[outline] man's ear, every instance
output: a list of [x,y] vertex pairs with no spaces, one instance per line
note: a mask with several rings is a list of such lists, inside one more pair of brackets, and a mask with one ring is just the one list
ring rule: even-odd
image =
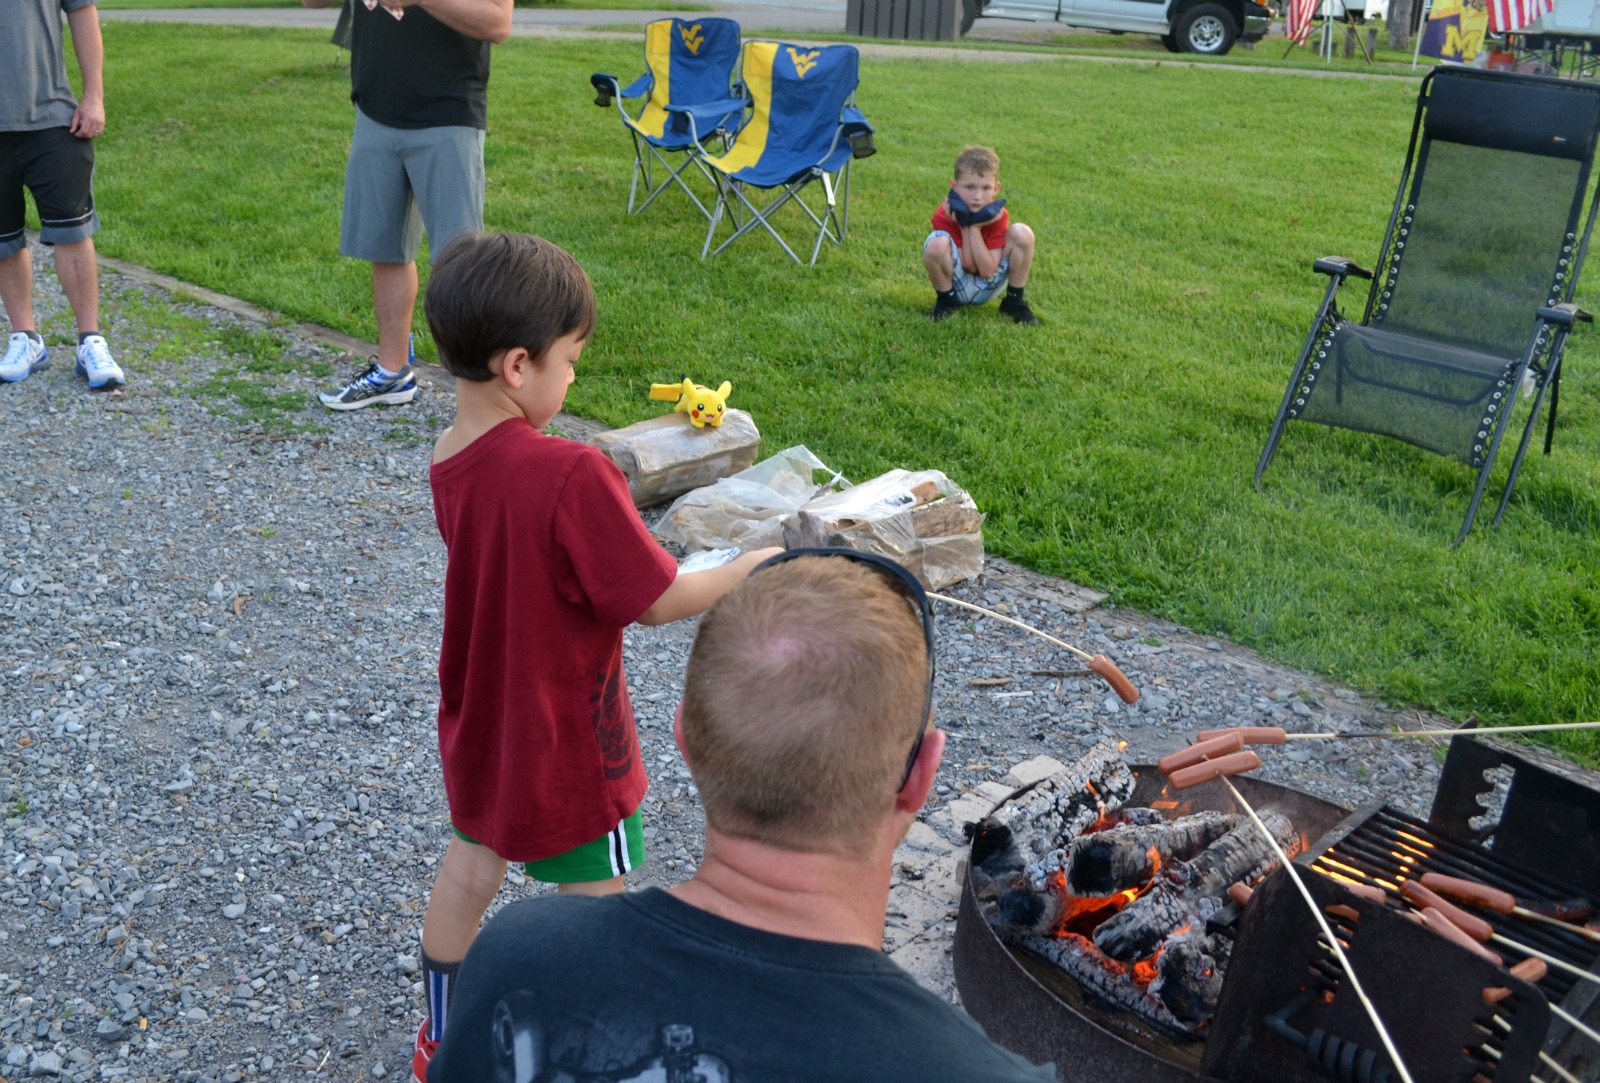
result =
[[945,747],[946,735],[938,729],[930,728],[925,734],[910,774],[905,784],[897,795],[895,805],[898,810],[914,814],[921,809],[934,785]]

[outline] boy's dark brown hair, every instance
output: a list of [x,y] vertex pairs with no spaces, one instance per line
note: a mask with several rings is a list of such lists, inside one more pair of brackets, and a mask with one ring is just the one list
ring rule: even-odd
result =
[[484,383],[494,377],[488,363],[496,354],[519,346],[528,350],[537,367],[555,340],[576,333],[586,339],[592,333],[596,318],[595,294],[589,279],[575,259],[556,244],[524,233],[474,233],[456,236],[436,259],[425,296],[425,314],[443,366],[455,377]]
[[998,176],[999,158],[995,151],[985,146],[977,145],[970,145],[963,148],[955,161],[954,176],[959,177],[964,174]]

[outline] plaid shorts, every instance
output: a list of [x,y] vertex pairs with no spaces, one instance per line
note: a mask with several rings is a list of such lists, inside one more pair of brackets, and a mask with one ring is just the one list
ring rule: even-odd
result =
[[951,243],[953,261],[953,290],[958,303],[964,305],[977,305],[986,303],[994,298],[1008,282],[1009,262],[1005,257],[1000,260],[996,272],[988,278],[977,277],[963,267],[958,254],[959,248],[944,230],[934,230],[926,237],[923,247],[924,251],[940,237]]

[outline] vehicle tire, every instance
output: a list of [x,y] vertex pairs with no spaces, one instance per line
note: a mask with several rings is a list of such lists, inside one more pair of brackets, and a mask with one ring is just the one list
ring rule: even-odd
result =
[[1204,55],[1222,55],[1229,51],[1237,37],[1238,31],[1232,18],[1224,7],[1215,3],[1199,3],[1185,10],[1176,23],[1173,33],[1182,51]]
[[1182,51],[1181,45],[1176,37],[1172,33],[1160,35],[1160,41],[1166,50],[1173,53],[1178,53]]

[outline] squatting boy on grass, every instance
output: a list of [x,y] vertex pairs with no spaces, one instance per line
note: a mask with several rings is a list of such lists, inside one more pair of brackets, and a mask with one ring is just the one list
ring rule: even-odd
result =
[[[1062,61],[864,60],[859,102],[877,127],[880,152],[854,172],[849,237],[803,273],[757,242],[702,263],[698,217],[685,200],[625,215],[629,161],[623,133],[586,93],[588,73],[637,69],[636,42],[511,39],[497,56],[489,108],[487,226],[537,231],[575,254],[592,274],[605,311],[570,408],[616,425],[651,413],[644,389],[687,368],[734,381],[772,448],[803,442],[853,478],[900,466],[941,468],[979,499],[990,550],[1112,592],[1113,598],[1403,702],[1493,721],[1576,721],[1600,716],[1600,506],[1592,483],[1600,456],[1600,340],[1584,333],[1568,352],[1556,453],[1527,464],[1505,524],[1448,548],[1471,482],[1470,470],[1394,443],[1335,432],[1309,434],[1279,456],[1272,496],[1256,496],[1249,475],[1322,286],[1309,264],[1329,253],[1371,260],[1394,192],[1417,88],[1412,78],[1334,81],[1220,69]],[[363,269],[333,256],[348,120],[347,74],[325,34],[109,24],[108,77],[122,121],[105,139],[120,168],[101,179],[102,251],[371,339]],[[1016,212],[1052,239],[1029,284],[1050,302],[1050,322],[1024,336],[1006,320],[926,321],[926,282],[904,256],[925,234],[928,193],[947,186],[949,147],[981,141],[1001,153]],[[978,70],[1004,87],[1003,103],[965,118],[940,105]]]

